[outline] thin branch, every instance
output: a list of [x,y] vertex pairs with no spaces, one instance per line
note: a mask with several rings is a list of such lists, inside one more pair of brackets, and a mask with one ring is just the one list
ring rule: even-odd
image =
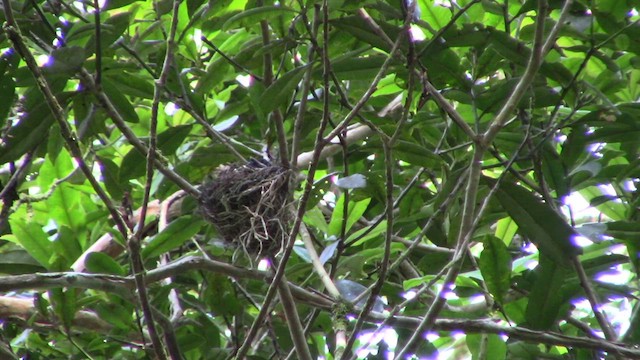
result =
[[[515,326],[504,326],[491,319],[460,320],[456,319],[440,319],[435,322],[433,329],[437,331],[462,331],[466,333],[488,333],[508,336],[510,338],[534,343],[605,351],[633,358],[640,358],[640,351],[636,346],[606,340],[583,337],[568,336],[548,331],[537,331]],[[109,275],[65,272],[67,273],[40,273],[0,277],[0,292],[27,290],[40,290],[63,287],[98,290],[121,295],[126,298],[135,287],[133,276],[125,277]],[[147,281],[152,283],[190,271],[201,270],[224,274],[236,278],[243,278],[267,281],[271,279],[269,273],[245,269],[221,262],[194,256],[189,256],[148,272]],[[32,299],[22,299],[6,296],[0,296],[0,320],[15,317],[26,319],[30,318],[35,310]],[[325,310],[331,310],[334,303],[329,299],[318,294],[305,290],[294,284],[288,283],[293,295],[299,302]],[[368,315],[367,320],[377,324],[385,320],[391,325],[415,331],[423,319],[418,317],[394,316],[390,318],[386,315],[374,312]],[[73,321],[75,325],[108,333],[112,327],[91,312],[81,310]],[[46,319],[38,318],[38,322],[46,322]]]
[[[401,350],[396,355],[396,359],[400,359],[411,354],[414,350],[424,333],[433,328],[434,324],[446,301],[445,295],[451,288],[459,272],[466,249],[467,244],[472,237],[475,226],[477,197],[482,169],[482,161],[487,148],[509,117],[530,84],[538,70],[542,62],[544,46],[544,28],[548,5],[546,1],[542,0],[538,4],[534,44],[530,59],[524,73],[513,92],[496,116],[486,132],[478,138],[475,146],[468,179],[464,202],[461,226],[456,245],[456,254],[445,277],[443,286],[431,305],[415,332]],[[556,38],[553,32],[545,42],[549,44],[551,37]]]
[[572,260],[573,265],[577,273],[581,286],[585,292],[585,293],[590,304],[595,317],[604,335],[607,340],[614,341],[617,337],[605,315],[600,308],[600,303],[595,292],[583,267],[577,256],[574,256]]
[[[245,340],[243,344],[236,355],[236,359],[243,360],[260,325],[264,320],[269,305],[273,299],[276,289],[284,274],[286,264],[292,252],[294,243],[301,225],[303,216],[306,211],[306,205],[311,195],[311,191],[313,186],[313,181],[319,159],[326,142],[323,137],[326,128],[329,122],[330,116],[329,111],[324,111],[323,116],[317,134],[314,147],[313,155],[309,165],[304,190],[299,201],[295,219],[286,243],[277,271],[264,299],[263,306],[254,321],[249,331],[246,335]],[[328,18],[324,18],[324,31],[328,33]],[[324,17],[328,16],[327,2],[325,1],[324,6]]]
[[102,79],[102,54],[101,23],[100,19],[101,11],[100,7],[99,0],[94,0],[93,4],[94,8],[95,47],[95,82],[97,87],[100,88]]
[[336,300],[342,299],[340,293],[331,279],[330,275],[326,271],[323,265],[320,260],[316,250],[315,250],[311,236],[305,224],[301,223],[299,231],[304,244],[312,263],[314,269],[330,295]]
[[128,229],[120,214],[107,194],[93,175],[92,171],[84,161],[81,150],[77,142],[77,137],[70,127],[64,114],[64,110],[53,93],[47,81],[44,77],[33,55],[25,44],[18,25],[15,20],[11,6],[10,1],[4,1],[3,4],[6,21],[3,27],[7,35],[20,55],[26,63],[49,107],[60,128],[61,134],[71,154],[77,161],[78,165],[98,196],[106,206],[112,218],[121,234],[127,238]]
[[[310,47],[309,45],[307,62],[309,65],[307,68],[302,81],[302,87],[300,93],[300,100],[298,106],[298,111],[294,123],[294,127],[292,139],[291,162],[291,167],[296,170],[298,167],[297,159],[300,152],[301,133],[307,106],[308,98],[310,90],[313,70],[312,64],[316,55],[315,46],[316,41],[312,41]],[[314,17],[312,31],[310,35],[311,39],[316,39],[319,20],[319,12],[314,10]],[[322,96],[329,96],[325,92]],[[323,58],[328,55],[323,53]]]
[[[93,78],[87,70],[83,68],[78,74],[82,82],[93,94],[115,124],[125,137],[142,155],[146,156],[148,152],[148,148],[135,134],[126,124],[124,119],[115,107],[107,95],[103,91],[98,88],[93,80]],[[195,197],[199,196],[200,192],[196,187],[191,184],[185,179],[174,171],[168,168],[164,163],[165,160],[158,156],[154,161],[154,165],[161,173],[191,195]]]
[[279,283],[279,287],[278,292],[287,324],[289,325],[289,330],[298,358],[302,360],[312,360],[312,358],[306,338],[296,307],[296,303],[292,295],[285,276],[284,275]]
[[[284,127],[282,114],[279,109],[276,108],[271,115],[275,126],[279,149],[280,162],[284,168],[289,168],[288,147]],[[264,78],[263,82],[265,87],[269,87],[274,81],[272,56],[270,50],[265,50],[263,57],[264,68],[263,73]],[[269,49],[270,39],[270,30],[268,20],[261,20],[260,25],[263,43],[265,49]],[[262,1],[257,1],[261,5]]]
[[253,78],[261,82],[265,81],[262,77],[254,73],[250,70],[239,63],[227,55],[222,51],[212,42],[204,36],[201,36],[201,40],[208,46],[216,52],[227,61],[239,70],[244,72],[249,75]]

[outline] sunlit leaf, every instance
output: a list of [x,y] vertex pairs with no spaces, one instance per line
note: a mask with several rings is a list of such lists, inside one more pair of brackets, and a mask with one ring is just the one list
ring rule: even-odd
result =
[[199,231],[203,224],[202,220],[193,216],[182,216],[170,223],[163,231],[152,237],[142,250],[142,256],[145,258],[149,258],[154,257],[178,247],[184,244],[184,242],[194,236]]
[[[568,265],[573,257],[582,252],[573,243],[576,233],[557,212],[537,198],[530,192],[522,187],[509,182],[502,181],[496,195],[502,205],[516,223],[521,231],[533,242],[538,246],[541,252],[553,259],[557,264]],[[493,180],[487,179],[490,183],[495,184]]]
[[502,304],[503,299],[510,287],[511,269],[511,259],[506,246],[501,239],[493,236],[486,236],[483,240],[484,249],[481,254],[478,264],[482,275],[484,279],[488,289],[497,301]]

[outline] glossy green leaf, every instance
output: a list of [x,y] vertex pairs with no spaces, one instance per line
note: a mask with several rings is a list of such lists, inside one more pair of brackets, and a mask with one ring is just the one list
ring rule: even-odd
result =
[[366,210],[371,200],[370,198],[358,201],[349,201],[347,214],[344,214],[344,205],[345,197],[341,196],[336,203],[329,225],[329,235],[340,236],[343,223],[346,217],[345,232],[348,232],[355,223],[359,220]]
[[[472,355],[473,360],[485,359],[500,360],[507,358],[507,346],[505,340],[500,336],[496,334],[470,334],[466,336],[466,343]],[[481,358],[481,354],[485,356]]]
[[102,83],[102,87],[105,93],[109,98],[113,104],[116,110],[122,117],[126,121],[132,123],[137,123],[140,121],[139,117],[134,108],[130,100],[124,95],[116,84],[105,78]]
[[111,257],[103,253],[95,252],[90,252],[86,257],[86,263],[87,269],[91,272],[96,273],[109,274],[121,276],[125,276],[126,272],[122,266]]
[[479,268],[488,289],[498,303],[502,303],[505,295],[510,288],[511,282],[511,258],[506,246],[501,239],[493,236],[485,236],[483,239],[483,245],[484,249],[481,254],[478,262]]
[[308,65],[304,66],[298,67],[286,73],[267,88],[260,98],[259,104],[262,111],[267,113],[273,110],[291,100],[291,91],[296,88],[301,80]]
[[527,324],[530,328],[538,330],[545,330],[554,326],[558,318],[561,314],[562,306],[565,305],[563,296],[560,291],[567,277],[569,270],[547,257],[541,254],[539,266],[536,271],[536,280],[532,289],[529,295],[529,300],[526,311],[526,318]]
[[15,275],[47,271],[44,267],[23,249],[16,249],[14,250],[5,251],[0,254],[0,274]]
[[239,26],[249,26],[258,24],[262,20],[264,20],[278,16],[286,16],[292,19],[295,15],[295,10],[282,6],[262,6],[243,11],[233,16],[226,21],[223,26],[223,30],[227,30],[232,27]]
[[6,122],[7,117],[11,108],[12,101],[15,95],[15,81],[9,76],[7,74],[3,75],[0,74],[0,98],[7,100],[0,102],[0,126],[3,126]]
[[51,243],[47,235],[39,224],[32,222],[27,222],[14,216],[8,219],[14,234],[14,237],[9,237],[3,238],[19,245],[37,261],[44,267],[48,267],[50,263],[51,252],[50,249]]
[[[174,153],[191,131],[193,125],[181,125],[172,127],[158,134],[157,139],[157,148],[163,155],[168,156]],[[125,156],[120,167],[119,176],[120,181],[122,181],[142,176],[145,174],[146,166],[146,157],[140,153],[137,149],[133,148]]]
[[[572,258],[581,253],[580,249],[573,244],[574,238],[577,234],[556,211],[536,197],[532,193],[520,186],[503,180],[495,196],[513,220],[517,223],[519,230],[538,246],[539,250],[558,264],[568,266]],[[491,184],[495,184],[494,180],[486,179]]]
[[203,224],[202,220],[200,218],[192,216],[182,216],[171,222],[163,231],[152,237],[142,250],[142,254],[143,258],[149,258],[154,257],[183,245],[185,241],[191,238],[199,231]]

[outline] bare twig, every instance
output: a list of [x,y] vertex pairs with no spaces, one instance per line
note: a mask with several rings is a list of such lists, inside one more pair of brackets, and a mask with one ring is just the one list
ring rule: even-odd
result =
[[93,188],[96,193],[103,202],[107,208],[120,233],[127,238],[128,229],[125,223],[109,197],[95,178],[90,167],[84,162],[81,150],[76,140],[77,138],[73,131],[69,125],[64,114],[64,110],[53,93],[36,62],[35,58],[25,44],[22,35],[14,17],[10,2],[5,0],[3,4],[6,21],[4,25],[5,32],[18,52],[25,61],[49,107],[60,128],[61,134],[72,156],[76,159],[81,170]]
[[[278,142],[280,162],[284,168],[289,168],[288,148],[284,126],[282,113],[277,108],[272,112],[271,117],[274,123]],[[270,50],[265,50],[263,57],[263,82],[266,87],[270,86],[274,81],[272,56]],[[260,26],[264,48],[268,48],[270,43],[270,31],[268,20],[260,20]],[[260,5],[263,1],[259,1]]]
[[[487,131],[476,140],[473,158],[471,163],[465,196],[461,225],[456,247],[456,255],[452,261],[452,265],[445,276],[444,285],[415,332],[401,350],[396,355],[396,359],[401,359],[412,352],[424,333],[432,329],[436,319],[445,304],[445,295],[450,289],[458,274],[463,259],[466,252],[465,247],[473,234],[476,215],[476,201],[481,173],[484,154],[487,148],[509,117],[516,105],[524,94],[538,70],[543,58],[545,45],[544,36],[544,27],[548,4],[544,1],[540,1],[538,6],[534,44],[530,59],[524,73],[513,92],[502,107],[489,127]],[[549,44],[556,34],[552,33],[545,42]]]
[[[537,331],[515,326],[505,326],[488,319],[471,320],[441,319],[435,321],[433,329],[439,331],[463,331],[467,333],[485,333],[505,335],[510,338],[535,343],[605,351],[633,358],[640,358],[640,350],[635,346],[599,339],[569,336],[548,331]],[[122,295],[126,297],[135,286],[133,276],[124,277],[109,275],[65,272],[61,273],[29,274],[0,277],[0,292],[18,291],[31,289],[38,290],[62,287],[99,290]],[[238,267],[214,260],[209,260],[202,257],[189,256],[148,272],[147,281],[152,283],[190,271],[201,270],[225,274],[232,277],[265,280],[273,279],[268,273]],[[19,299],[7,296],[0,296],[0,319],[17,318],[29,319],[33,314],[35,309],[32,299]],[[334,303],[327,298],[301,288],[294,284],[289,283],[292,294],[299,302],[325,310],[330,310]],[[386,315],[378,313],[370,313],[366,319],[376,324],[386,320],[388,324],[416,331],[422,320],[418,317],[394,316],[390,318]],[[74,320],[75,325],[99,331],[108,332],[112,328],[92,312],[80,311]],[[46,322],[47,320],[40,317],[37,322]]]

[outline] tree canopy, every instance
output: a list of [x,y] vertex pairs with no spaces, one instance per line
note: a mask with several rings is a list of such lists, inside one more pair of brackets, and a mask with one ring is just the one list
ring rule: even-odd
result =
[[2,358],[189,359],[523,358],[640,358],[639,266],[640,92],[640,0],[456,0],[326,0],[322,1],[206,0],[2,0],[0,42],[0,349]]

